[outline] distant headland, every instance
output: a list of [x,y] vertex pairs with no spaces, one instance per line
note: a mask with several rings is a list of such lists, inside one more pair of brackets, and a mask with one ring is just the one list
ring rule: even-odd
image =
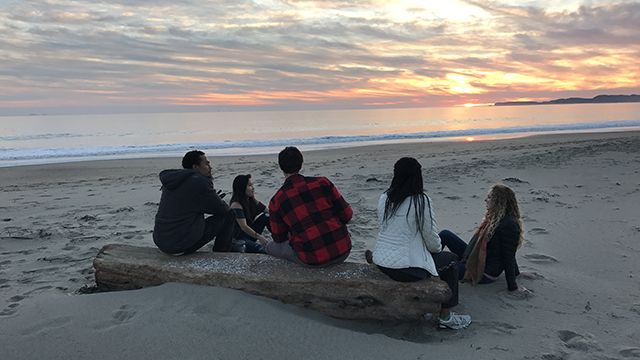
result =
[[640,102],[640,95],[633,94],[631,95],[598,95],[592,98],[580,98],[576,97],[568,98],[556,99],[548,101],[523,101],[501,102],[496,102],[493,106],[505,106],[528,105],[537,105],[560,104],[577,104],[600,103],[617,103]]

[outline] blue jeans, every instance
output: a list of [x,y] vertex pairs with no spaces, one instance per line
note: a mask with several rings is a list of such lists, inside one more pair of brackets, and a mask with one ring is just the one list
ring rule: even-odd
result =
[[[441,241],[443,247],[447,247],[450,251],[457,255],[461,259],[458,263],[458,274],[459,280],[463,280],[466,270],[466,262],[463,258],[463,255],[467,248],[467,243],[459,237],[454,233],[448,230],[442,230],[439,234]],[[485,284],[494,282],[495,280],[483,275],[482,279],[478,282],[481,284]]]

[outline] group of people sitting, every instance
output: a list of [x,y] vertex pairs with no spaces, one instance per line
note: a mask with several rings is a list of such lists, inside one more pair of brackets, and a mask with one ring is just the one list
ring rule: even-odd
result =
[[[213,251],[237,251],[264,253],[310,267],[322,267],[343,262],[349,256],[352,245],[347,226],[353,215],[353,210],[332,182],[324,177],[312,177],[300,175],[304,155],[295,147],[287,147],[278,154],[278,163],[285,177],[284,183],[271,199],[268,207],[256,199],[251,175],[238,175],[233,182],[233,192],[229,204],[222,200],[224,194],[213,186],[211,164],[204,153],[196,150],[188,152],[182,159],[182,169],[163,170],[160,174],[162,192],[153,234],[154,243],[165,253],[179,255],[193,253],[213,240]],[[526,295],[530,292],[515,281],[520,274],[515,256],[516,250],[523,244],[523,225],[515,195],[511,188],[498,184],[491,188],[486,199],[486,214],[468,244],[449,230],[438,231],[431,199],[425,194],[421,165],[415,158],[403,157],[395,163],[390,187],[380,196],[378,204],[379,233],[374,249],[365,251],[366,262],[374,264],[391,279],[402,282],[418,281],[434,276],[440,277],[451,288],[452,296],[441,308],[439,323],[440,328],[465,329],[471,322],[471,316],[453,313],[450,309],[458,304],[458,282],[462,280],[470,281],[474,285],[494,282],[504,271],[508,290],[520,295]],[[270,231],[272,241],[261,235],[266,228]]]

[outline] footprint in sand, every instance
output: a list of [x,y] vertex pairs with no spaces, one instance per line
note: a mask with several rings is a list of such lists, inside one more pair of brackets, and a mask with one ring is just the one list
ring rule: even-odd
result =
[[544,228],[540,228],[536,227],[529,230],[529,233],[533,235],[535,235],[548,234],[549,232]]
[[584,335],[568,330],[558,330],[558,336],[567,348],[583,351],[585,352],[595,350],[602,350],[596,341],[595,341],[593,336],[589,334]]
[[619,351],[619,354],[624,357],[626,358],[630,358],[632,357],[636,358],[640,358],[640,348],[633,347],[631,348],[626,348]]
[[555,263],[559,261],[553,257],[543,254],[527,254],[522,256],[524,257],[524,258],[532,262],[537,263]]
[[133,310],[130,310],[128,305],[123,305],[117,310],[112,313],[111,320],[106,322],[101,322],[93,326],[95,329],[102,330],[108,329],[117,326],[123,325],[136,316],[137,312]]
[[17,310],[17,305],[19,304],[10,304],[9,306],[1,311],[0,312],[0,316],[9,316],[15,314]]
[[90,215],[85,215],[77,219],[80,221],[87,222],[96,221],[100,220],[96,217],[98,216]]
[[14,302],[16,303],[26,298],[26,297],[27,296],[17,295],[10,298],[9,299],[10,302]]
[[112,316],[114,322],[119,323],[124,323],[128,321],[133,318],[137,314],[135,311],[129,310],[127,305],[120,306],[120,310],[114,312]]
[[109,213],[113,214],[117,213],[128,212],[134,211],[134,208],[129,206],[125,207],[122,207],[115,210],[110,211]]
[[61,267],[53,266],[49,266],[51,267],[45,267],[27,270],[22,271],[23,274],[32,274],[49,273],[53,273]]
[[488,322],[484,322],[480,325],[489,329],[490,331],[499,335],[504,334],[512,335],[514,331],[522,327],[512,325],[508,323],[493,321]]
[[25,336],[32,335],[51,329],[55,329],[66,325],[72,321],[72,317],[56,317],[58,318],[51,319],[36,325],[28,328],[21,332],[21,335]]
[[566,354],[558,354],[546,353],[541,355],[541,359],[546,360],[565,360],[566,358]]
[[463,199],[459,196],[458,196],[452,195],[454,196],[445,196],[445,199],[452,200],[458,200]]
[[502,179],[503,183],[504,182],[518,183],[529,184],[529,182],[524,180],[522,180],[516,177],[510,177]]

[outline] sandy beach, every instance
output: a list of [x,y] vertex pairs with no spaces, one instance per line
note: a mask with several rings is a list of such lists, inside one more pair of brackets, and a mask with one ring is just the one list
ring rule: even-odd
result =
[[[176,359],[390,359],[640,359],[640,132],[604,133],[560,134],[491,141],[395,144],[306,152],[302,174],[328,176],[354,208],[354,218],[350,226],[354,248],[348,261],[364,262],[363,252],[374,245],[378,227],[375,210],[379,195],[390,185],[393,163],[402,156],[413,156],[423,164],[427,192],[433,200],[439,229],[450,229],[468,240],[483,216],[486,190],[497,181],[510,186],[516,192],[524,218],[527,241],[517,254],[520,269],[540,274],[538,279],[518,281],[533,292],[533,297],[519,300],[507,293],[504,278],[492,284],[474,287],[461,283],[459,312],[472,314],[474,323],[464,331],[439,331],[428,323],[388,324],[335,320],[310,311],[226,289],[179,284],[126,292],[90,293],[93,282],[92,260],[102,246],[112,243],[153,246],[151,231],[161,191],[157,174],[163,169],[179,167],[179,158],[112,160],[0,168],[0,359]],[[232,180],[238,174],[252,174],[258,199],[267,202],[283,181],[276,155],[211,157],[215,187],[229,193]]]

